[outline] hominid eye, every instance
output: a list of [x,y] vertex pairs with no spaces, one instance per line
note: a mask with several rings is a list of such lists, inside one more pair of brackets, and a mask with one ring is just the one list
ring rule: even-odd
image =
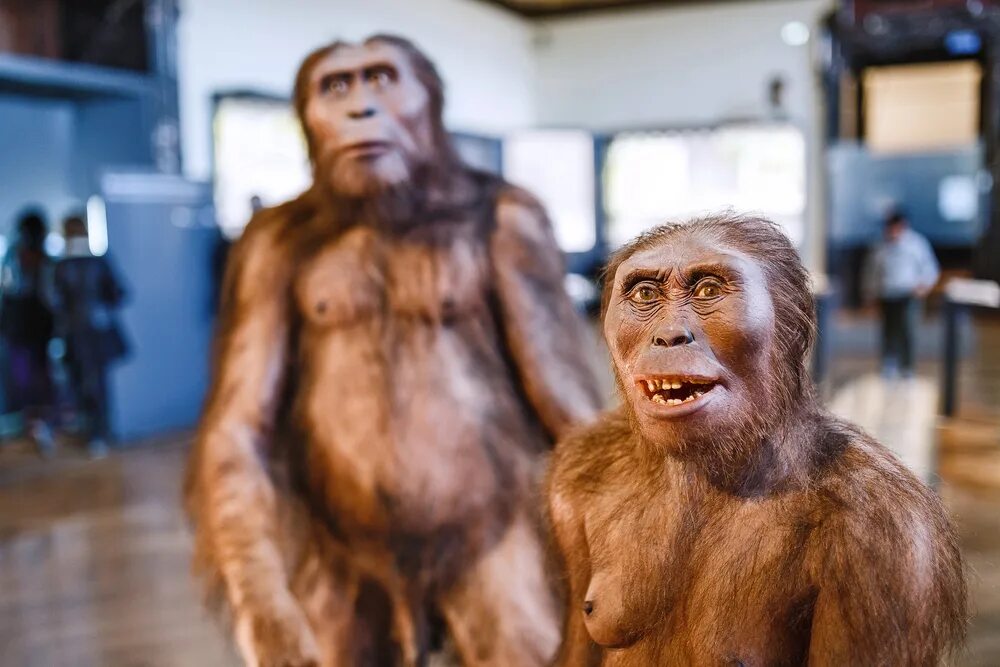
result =
[[632,292],[631,299],[632,300],[639,303],[649,303],[656,300],[658,296],[658,292],[652,287],[648,285],[641,285]]
[[346,95],[350,87],[350,82],[348,78],[342,75],[330,75],[322,78],[319,85],[321,93],[332,93],[339,96]]
[[716,298],[722,295],[722,286],[717,280],[711,279],[700,281],[695,287],[694,292],[694,298],[705,299],[711,299]]
[[394,82],[395,78],[393,71],[386,67],[379,67],[369,70],[366,74],[366,80],[376,88],[385,88]]

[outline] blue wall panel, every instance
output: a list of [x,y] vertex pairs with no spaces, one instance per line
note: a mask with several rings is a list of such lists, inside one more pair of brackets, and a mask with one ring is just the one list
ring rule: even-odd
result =
[[113,402],[112,428],[119,438],[132,439],[190,427],[196,423],[208,383],[209,354],[213,320],[213,293],[212,256],[219,234],[212,223],[211,192],[207,185],[193,184],[176,177],[148,174],[106,176],[103,187],[107,213],[109,252],[129,289],[130,299],[123,312],[123,324],[133,348],[131,357],[114,372],[112,380]]
[[[851,143],[843,143],[830,148],[828,155],[831,211],[829,237],[835,247],[867,246],[875,242],[882,232],[882,217],[886,208],[892,205],[900,205],[908,212],[913,227],[927,236],[932,243],[942,246],[970,246],[975,244],[984,230],[989,210],[989,190],[980,186],[983,161],[982,147],[974,146],[933,153],[900,155],[872,155],[864,147]],[[962,182],[975,188],[975,213],[967,218],[949,219],[944,216],[941,207],[942,193],[948,191],[948,180]]]
[[74,128],[74,107],[72,102],[15,95],[0,95],[0,234],[8,237],[15,223],[15,217],[26,204],[40,205],[50,218],[50,222],[57,222],[77,200],[73,191],[70,165],[71,145]]
[[78,101],[75,107],[76,131],[73,138],[72,154],[73,160],[73,189],[83,199],[97,193],[102,172],[108,169],[152,165],[150,131],[144,110],[145,103],[140,98],[116,97],[96,97]]

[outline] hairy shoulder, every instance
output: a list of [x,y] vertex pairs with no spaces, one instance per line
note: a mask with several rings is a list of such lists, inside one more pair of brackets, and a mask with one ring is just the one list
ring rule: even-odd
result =
[[282,250],[289,245],[296,232],[304,227],[314,214],[315,208],[306,192],[296,198],[276,206],[264,208],[256,212],[246,226],[240,238],[236,243],[236,249],[243,248],[251,252],[265,252],[269,250]]
[[594,423],[574,428],[559,440],[551,456],[545,484],[547,515],[557,541],[563,545],[580,539],[581,517],[590,500],[589,495],[599,493],[606,481],[608,475],[620,476],[627,465],[627,454],[631,449],[631,430],[622,408],[602,413]]
[[838,555],[853,554],[854,558],[893,560],[900,566],[914,568],[914,575],[923,568],[938,569],[940,558],[957,558],[954,532],[944,506],[934,492],[920,480],[888,449],[852,424],[830,417],[823,426],[828,438],[843,439],[842,448],[829,463],[816,485],[815,523],[817,527],[818,549],[835,560]]
[[529,193],[519,188],[505,184],[500,187],[496,201],[495,222],[490,243],[492,253],[498,265],[505,271],[529,280],[534,292],[544,294],[554,289],[563,290],[564,259],[544,210],[540,203]]
[[539,199],[528,190],[519,186],[503,181],[498,185],[499,189],[497,199],[497,203],[517,207],[536,212],[543,212],[543,207]]
[[263,209],[255,213],[232,248],[227,259],[226,280],[223,288],[224,300],[229,299],[234,303],[252,302],[262,294],[273,290],[284,289],[294,268],[294,249],[305,226],[313,215],[314,209],[304,194],[298,198],[277,206]]
[[824,445],[833,450],[830,460],[817,481],[820,497],[829,501],[831,510],[865,512],[875,508],[886,511],[923,510],[937,510],[941,506],[929,488],[890,450],[853,424],[827,415],[821,427]]
[[521,236],[531,240],[540,241],[548,241],[551,237],[551,226],[543,206],[537,198],[525,189],[506,183],[499,186],[499,190],[496,200],[496,222],[498,231],[506,231],[515,232]]
[[549,492],[571,489],[577,492],[597,492],[608,477],[620,474],[625,467],[629,465],[633,448],[631,440],[633,436],[624,408],[619,407],[602,413],[594,422],[574,428],[558,442],[552,455],[549,472]]

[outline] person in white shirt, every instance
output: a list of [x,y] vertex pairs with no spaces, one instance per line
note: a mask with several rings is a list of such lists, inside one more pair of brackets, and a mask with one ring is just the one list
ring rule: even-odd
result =
[[910,228],[907,217],[901,211],[895,210],[886,217],[884,239],[873,249],[866,268],[868,293],[878,300],[881,312],[881,358],[883,375],[892,377],[900,370],[905,378],[913,375],[916,333],[921,301],[935,285],[939,275],[939,266],[930,244],[925,237]]

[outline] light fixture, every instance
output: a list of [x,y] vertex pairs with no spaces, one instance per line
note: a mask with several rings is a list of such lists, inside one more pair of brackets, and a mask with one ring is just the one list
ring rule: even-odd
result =
[[87,200],[87,222],[89,246],[92,254],[96,256],[103,256],[108,250],[108,234],[105,203],[101,197],[94,195]]
[[782,26],[780,35],[783,41],[790,46],[800,46],[804,45],[808,42],[810,35],[810,31],[807,25],[799,21],[790,21]]

